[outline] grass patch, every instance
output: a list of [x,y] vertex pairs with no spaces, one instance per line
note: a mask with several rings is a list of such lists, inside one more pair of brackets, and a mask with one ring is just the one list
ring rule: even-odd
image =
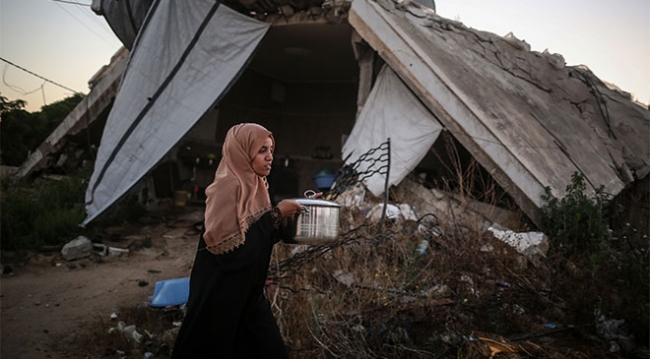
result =
[[31,183],[24,182],[12,183],[6,179],[2,181],[2,190],[0,194],[0,234],[3,263],[23,263],[29,259],[29,252],[43,249],[60,247],[78,236],[83,235],[91,239],[104,228],[114,225],[120,225],[135,221],[145,213],[144,207],[138,201],[137,196],[129,195],[110,208],[99,218],[83,229],[80,225],[86,216],[84,202],[87,185],[90,174],[83,170],[71,176],[47,177],[40,178]]
[[62,244],[85,232],[79,225],[85,216],[83,204],[85,189],[85,174],[80,174],[75,176],[61,178],[57,180],[49,179],[44,179],[37,181],[30,186],[26,184],[5,185],[0,196],[0,206],[2,210],[1,223],[2,251],[34,250],[44,246]]

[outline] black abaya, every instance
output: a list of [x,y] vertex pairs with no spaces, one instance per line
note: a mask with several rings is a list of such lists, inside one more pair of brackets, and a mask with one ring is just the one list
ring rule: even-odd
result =
[[210,358],[288,358],[288,354],[268,301],[263,293],[266,280],[270,258],[275,240],[275,229],[270,211],[249,227],[244,244],[229,253],[215,255],[205,250],[205,243],[201,235],[190,279],[190,289],[186,314],[174,345],[172,358],[179,359]]

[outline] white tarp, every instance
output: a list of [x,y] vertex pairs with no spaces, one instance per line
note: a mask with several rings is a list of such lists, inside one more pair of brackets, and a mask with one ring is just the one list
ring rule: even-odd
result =
[[[426,154],[437,138],[442,128],[438,121],[389,67],[385,66],[381,71],[371,92],[360,114],[350,135],[343,146],[342,154],[347,164],[352,164],[362,155],[368,151],[379,146],[390,138],[390,154],[389,185],[397,185],[413,170]],[[385,177],[382,173],[377,172],[371,176],[365,179],[364,183],[370,192],[377,196],[384,192]],[[367,161],[362,161],[357,169],[360,173],[368,170],[373,171],[368,167],[378,165]]]
[[245,67],[270,25],[242,15],[213,0],[179,1],[161,0],[154,3],[138,35],[116,99],[103,133],[93,173],[86,194],[86,208],[87,216],[82,225],[87,224],[111,205],[142,179],[223,95]]

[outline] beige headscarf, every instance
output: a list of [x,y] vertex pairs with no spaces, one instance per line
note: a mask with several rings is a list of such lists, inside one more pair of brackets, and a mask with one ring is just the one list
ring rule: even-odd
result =
[[243,244],[249,226],[258,220],[263,214],[271,209],[271,203],[268,192],[268,184],[265,177],[257,175],[252,168],[252,161],[269,137],[274,141],[272,133],[260,125],[251,123],[244,123],[233,126],[227,133],[222,150],[222,157],[216,172],[214,182],[206,188],[207,199],[204,223],[205,227],[204,239],[208,250],[214,254],[219,254],[229,252]]

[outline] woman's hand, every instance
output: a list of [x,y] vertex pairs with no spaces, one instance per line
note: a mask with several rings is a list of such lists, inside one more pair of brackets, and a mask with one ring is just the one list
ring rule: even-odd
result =
[[292,217],[295,213],[303,211],[304,209],[297,201],[289,199],[284,199],[278,203],[277,207],[280,211],[282,217]]

